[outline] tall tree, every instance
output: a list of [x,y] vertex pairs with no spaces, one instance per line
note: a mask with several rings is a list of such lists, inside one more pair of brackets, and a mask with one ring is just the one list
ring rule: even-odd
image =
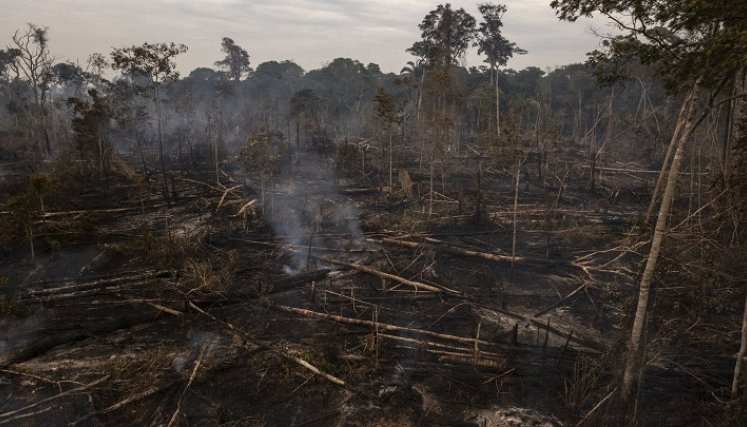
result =
[[700,99],[704,89],[713,89],[711,101],[727,81],[734,78],[747,61],[747,27],[745,23],[743,1],[738,8],[729,0],[653,0],[649,1],[611,0],[554,0],[551,4],[561,19],[574,21],[580,17],[600,13],[614,22],[621,33],[604,41],[602,49],[590,53],[590,61],[603,71],[613,71],[612,78],[625,74],[627,65],[640,61],[645,64],[654,64],[672,94],[686,94],[671,144],[671,163],[664,162],[660,176],[660,182],[666,182],[646,263],[640,280],[637,304],[627,346],[619,398],[620,416],[626,416],[635,386],[636,373],[642,366],[642,344],[649,305],[651,286],[667,225],[680,166],[685,155],[685,146],[708,109],[701,114]]
[[215,62],[216,66],[224,68],[229,77],[235,81],[240,81],[243,76],[247,75],[250,71],[250,57],[246,50],[237,44],[230,38],[224,37],[221,44],[222,50],[226,55],[224,59]]
[[478,48],[478,53],[487,55],[485,62],[490,64],[492,74],[491,81],[495,86],[496,115],[495,119],[496,133],[500,136],[500,93],[498,81],[498,67],[506,65],[508,61],[515,54],[526,54],[527,51],[518,47],[515,43],[509,41],[503,36],[502,31],[503,23],[502,19],[507,10],[506,5],[485,3],[477,6],[483,18],[483,22],[479,24],[478,36],[475,43]]
[[426,59],[430,65],[439,66],[444,66],[458,63],[459,59],[464,55],[474,36],[476,22],[474,18],[462,8],[454,11],[449,3],[439,6],[427,14],[419,26],[422,32],[422,40],[416,42],[407,51],[416,56]]

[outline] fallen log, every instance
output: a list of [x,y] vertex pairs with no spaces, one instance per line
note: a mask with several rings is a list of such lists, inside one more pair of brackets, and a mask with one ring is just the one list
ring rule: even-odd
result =
[[129,316],[109,322],[102,323],[90,330],[80,329],[35,340],[29,345],[18,348],[11,349],[0,356],[0,367],[5,367],[32,359],[62,345],[68,345],[85,339],[91,336],[110,333],[120,329],[128,328],[138,324],[156,320],[158,316],[150,312],[144,315],[134,316]]
[[550,306],[536,313],[531,317],[535,318],[539,317],[547,313],[557,307],[583,290],[587,287],[587,283],[583,283],[583,284],[564,297],[563,297],[558,301]]
[[342,380],[317,368],[305,361],[291,354],[286,350],[275,348],[268,344],[260,341],[242,330],[227,322],[219,319],[210,313],[205,311],[188,299],[187,299],[189,307],[209,318],[223,325],[230,330],[240,335],[249,342],[256,346],[260,349],[265,350],[289,360],[322,377],[333,383],[344,387],[346,383]]
[[209,352],[212,342],[208,341],[207,345],[204,345],[194,366],[188,381],[185,387],[182,391],[178,400],[176,408],[173,414],[168,423],[167,427],[171,427],[176,421],[179,415],[184,398],[187,392],[194,381],[201,366],[205,355]]
[[[424,246],[428,246],[441,251],[469,257],[475,257],[498,262],[511,262],[512,257],[508,255],[500,255],[470,250],[454,246],[448,245],[444,242],[436,239],[428,238],[424,238],[425,242],[415,242],[386,237],[379,240],[373,239],[368,240],[393,244],[414,249]],[[524,260],[524,257],[518,256],[513,258],[514,262],[520,262]]]
[[150,387],[144,391],[135,395],[129,397],[119,402],[101,410],[95,411],[77,419],[69,424],[70,427],[73,427],[96,416],[106,414],[117,410],[134,402],[141,400],[154,394],[164,389],[165,388]]
[[54,284],[63,285],[58,287],[39,289],[34,289],[28,290],[28,294],[34,296],[40,296],[61,293],[66,293],[70,291],[82,290],[94,288],[100,288],[103,284],[104,286],[129,282],[135,282],[140,280],[160,278],[170,276],[172,272],[165,270],[154,270],[140,273],[133,275],[127,275],[119,277],[111,277],[97,278],[85,281],[73,279],[56,282],[47,282],[43,284]]
[[0,425],[14,421],[18,418],[17,415],[21,414],[42,404],[59,399],[66,396],[89,389],[103,382],[110,377],[107,375],[91,383],[65,391],[31,404],[19,409],[0,414]]
[[528,265],[564,267],[576,270],[581,270],[588,275],[589,268],[576,263],[563,260],[558,260],[521,256],[501,255],[472,250],[454,246],[440,240],[424,237],[422,242],[416,242],[385,237],[379,240],[375,239],[366,239],[372,242],[380,242],[392,244],[415,249],[423,247],[428,247],[434,250],[461,256],[479,258],[504,264],[517,263]]
[[283,311],[323,320],[330,320],[341,323],[373,327],[379,330],[411,332],[443,339],[445,340],[454,341],[465,343],[472,345],[476,343],[483,345],[490,345],[495,344],[474,338],[441,333],[419,329],[405,327],[389,324],[360,319],[345,317],[337,315],[317,312],[305,309],[281,305],[273,305],[272,307]]
[[216,212],[220,209],[224,202],[227,195],[235,190],[242,187],[242,185],[238,185],[228,188],[226,188],[221,197],[218,204],[217,205],[214,210],[214,212]]
[[450,294],[461,295],[461,292],[441,286],[437,286],[411,280],[389,273],[383,272],[367,266],[357,263],[353,263],[322,256],[317,258],[323,261],[338,265],[346,266],[362,272],[374,275],[400,283],[418,289],[438,293],[446,293]]

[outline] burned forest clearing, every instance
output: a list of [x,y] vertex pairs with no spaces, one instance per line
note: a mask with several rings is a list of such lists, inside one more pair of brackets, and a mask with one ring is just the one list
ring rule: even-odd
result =
[[[629,12],[632,20],[668,28],[666,37],[613,20],[621,33],[589,55],[589,63],[550,68],[507,69],[508,59],[527,52],[502,36],[504,5],[480,4],[480,24],[465,10],[439,4],[419,25],[423,37],[406,50],[416,58],[397,73],[386,73],[376,64],[341,57],[307,72],[292,61],[266,61],[251,69],[249,53],[227,36],[220,45],[225,58],[180,77],[175,62],[188,48],[171,42],[113,49],[110,55],[93,54],[86,65],[53,61],[46,28],[27,24],[0,56],[0,425],[277,426],[742,426],[747,416],[745,279],[747,132],[744,59],[747,46],[724,47],[723,41],[747,30],[729,19],[736,11],[687,0],[664,15],[653,4],[636,9],[616,1],[607,9],[592,2],[552,1],[557,18],[571,22],[595,10],[609,17]],[[465,67],[462,57],[475,46],[487,65]]]

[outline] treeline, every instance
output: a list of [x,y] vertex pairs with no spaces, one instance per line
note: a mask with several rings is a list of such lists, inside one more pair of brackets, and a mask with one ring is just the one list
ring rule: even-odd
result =
[[[344,141],[380,144],[391,130],[401,136],[396,144],[420,144],[422,137],[434,141],[433,132],[441,125],[442,149],[455,153],[464,138],[481,139],[491,144],[506,144],[510,135],[498,132],[503,126],[517,131],[538,150],[559,143],[598,145],[612,122],[630,131],[626,141],[655,155],[659,152],[667,130],[656,125],[675,113],[660,84],[643,65],[638,68],[635,78],[608,88],[598,86],[591,66],[576,63],[545,71],[533,66],[518,71],[484,66],[466,68],[456,64],[459,54],[450,59],[428,58],[427,52],[405,65],[399,74],[382,72],[376,63],[364,64],[351,58],[337,58],[318,69],[306,71],[292,61],[268,61],[251,68],[249,53],[226,37],[221,44],[224,57],[215,63],[216,68],[200,67],[181,77],[175,70],[177,57],[188,47],[172,43],[151,43],[113,50],[109,55],[93,54],[85,64],[53,62],[46,28],[31,25],[15,34],[11,48],[2,51],[0,69],[0,154],[6,159],[27,160],[34,171],[44,159],[59,158],[61,154],[89,163],[89,174],[102,173],[112,154],[136,153],[145,172],[158,167],[148,153],[158,151],[160,157],[195,160],[199,155],[223,158],[240,150],[254,134],[270,134],[298,145],[332,147]],[[382,102],[389,102],[390,113],[381,112]]]

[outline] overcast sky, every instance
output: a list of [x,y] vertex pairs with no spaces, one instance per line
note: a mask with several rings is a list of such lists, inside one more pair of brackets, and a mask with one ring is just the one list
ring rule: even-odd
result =
[[[0,0],[0,46],[8,45],[15,30],[24,27],[29,22],[48,27],[52,52],[58,60],[84,61],[93,52],[109,53],[112,47],[121,47],[135,44],[172,41],[188,45],[189,52],[177,58],[178,67],[184,74],[199,66],[211,66],[221,57],[220,44],[222,37],[229,37],[249,52],[253,67],[267,60],[293,60],[307,70],[314,69],[337,57],[349,57],[365,63],[376,62],[386,71],[398,72],[413,57],[404,51],[420,38],[418,25],[426,14],[439,4],[437,0],[25,0]],[[584,61],[586,52],[596,48],[599,42],[589,29],[606,30],[604,21],[561,22],[555,17],[548,0],[498,0],[508,6],[508,12],[504,17],[504,36],[530,52],[510,60],[508,66],[517,69],[532,65],[543,68]],[[480,21],[477,5],[480,1],[455,1],[450,2],[454,8],[463,7]],[[482,61],[473,50],[466,58],[466,65],[480,65]]]

